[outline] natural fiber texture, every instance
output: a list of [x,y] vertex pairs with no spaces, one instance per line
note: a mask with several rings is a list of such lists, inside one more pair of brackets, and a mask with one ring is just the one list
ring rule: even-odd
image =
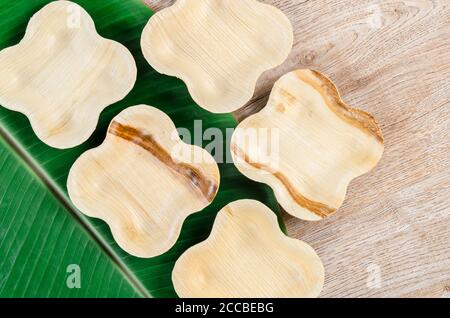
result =
[[[383,136],[374,118],[365,112],[348,107],[341,99],[335,86],[322,74],[308,70],[299,70],[286,75],[276,82],[267,106],[260,112],[244,120],[238,127],[232,139],[231,145],[233,158],[238,169],[251,179],[266,183],[272,187],[279,202],[288,213],[305,220],[319,220],[335,212],[343,203],[347,187],[351,180],[371,170],[379,161],[383,152]],[[262,129],[269,129],[271,134],[258,134],[258,140],[250,140],[249,133]],[[267,155],[271,160],[262,161],[265,150],[269,151]],[[279,139],[269,139],[274,133]]]
[[258,79],[263,72],[281,64],[287,57],[293,45],[293,31],[290,22],[282,12],[274,7],[254,0],[178,0],[174,5],[159,12],[152,17],[144,30],[141,41],[144,55],[151,65],[159,72],[181,78],[187,85],[193,99],[202,107],[214,113],[222,113],[231,112],[243,106],[251,99]]
[[21,112],[28,117],[35,133],[45,143],[56,148],[70,148],[78,145],[87,140],[94,131],[100,114],[103,109],[125,97],[133,87],[136,80],[136,65],[130,51],[117,42],[105,39],[98,35],[93,20],[81,6],[69,1],[55,1],[45,6],[31,18],[24,37],[18,45],[7,48],[0,52],[0,68],[2,72],[0,79],[0,104],[9,109]]
[[179,138],[174,125],[167,115],[153,107],[141,105],[127,109],[114,118],[109,128],[107,138],[101,146],[85,153],[76,161],[69,174],[68,189],[70,197],[75,205],[88,216],[100,218],[109,224],[115,240],[126,252],[139,257],[152,257],[164,253],[174,245],[179,235],[184,220],[191,214],[201,210],[210,204],[218,190],[220,177],[218,167],[212,156],[201,148],[183,143]]
[[320,293],[324,283],[324,269],[321,261],[311,246],[301,241],[287,237],[280,230],[275,216],[270,209],[258,201],[250,200],[239,200],[231,203],[224,207],[218,214],[210,237],[205,241],[187,250],[176,262],[172,276],[175,289],[180,297],[206,297],[225,298],[248,297],[255,298],[266,297],[317,297]]

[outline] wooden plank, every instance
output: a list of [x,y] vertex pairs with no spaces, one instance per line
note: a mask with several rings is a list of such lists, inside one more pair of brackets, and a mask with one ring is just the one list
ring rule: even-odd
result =
[[[288,71],[299,68],[317,69],[330,77],[340,89],[344,100],[350,105],[371,112],[378,120],[385,136],[386,149],[383,159],[374,171],[355,180],[351,185],[344,205],[332,218],[316,223],[301,221],[285,215],[289,234],[312,245],[323,259],[327,274],[323,297],[390,297],[401,296],[450,297],[450,140],[448,135],[450,120],[450,2],[446,0],[368,0],[354,1],[332,0],[266,0],[261,2],[275,5],[287,14],[295,28],[295,46],[288,60],[277,69],[266,72],[259,81],[253,100],[235,115],[241,119],[262,108],[265,104],[274,81]],[[150,5],[159,4],[158,9],[174,1],[160,1],[146,0]]]

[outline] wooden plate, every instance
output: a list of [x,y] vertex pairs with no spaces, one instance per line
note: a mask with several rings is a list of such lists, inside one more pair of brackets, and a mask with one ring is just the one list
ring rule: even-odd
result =
[[313,249],[307,244],[301,241],[287,237],[280,230],[275,214],[263,204],[258,201],[250,200],[239,200],[231,203],[224,207],[218,214],[210,237],[205,241],[187,250],[177,261],[173,271],[172,278],[177,294],[181,297],[250,298],[303,297],[316,297],[320,294],[324,281],[324,269],[321,261]]
[[23,113],[28,117],[35,133],[45,143],[56,148],[71,148],[84,142],[95,130],[101,111],[108,106],[124,98],[134,86],[137,71],[135,61],[128,49],[116,42],[102,38],[97,32],[93,21],[87,12],[77,4],[67,1],[55,1],[45,6],[31,18],[24,37],[19,44],[0,51],[0,68],[2,72],[0,79],[0,104],[9,109]]
[[213,157],[206,151],[196,146],[187,145],[181,141],[174,125],[168,116],[158,109],[144,105],[127,108],[111,121],[105,142],[97,148],[85,152],[75,163],[69,172],[68,185],[69,196],[77,208],[86,215],[102,219],[108,224],[117,243],[127,252],[138,257],[152,257],[164,253],[174,245],[179,235],[184,220],[191,214],[201,210],[210,204],[218,191],[220,175],[218,167]]
[[202,107],[214,113],[225,113],[234,111],[243,106],[251,99],[258,79],[263,72],[279,65],[286,59],[293,45],[293,30],[289,20],[281,11],[274,7],[254,0],[178,0],[175,4],[154,14],[143,31],[141,43],[144,55],[151,65],[161,73],[181,78],[187,85],[193,99]]
[[278,201],[287,212],[299,218],[307,220],[319,220],[334,213],[343,203],[348,185],[352,179],[369,171],[377,164],[383,154],[383,137],[376,121],[370,114],[349,107],[342,101],[334,84],[320,73],[308,70],[298,70],[284,76],[276,82],[267,105],[263,110],[241,122],[232,137],[231,146],[233,159],[238,169],[246,176],[257,181],[267,183],[274,191]]

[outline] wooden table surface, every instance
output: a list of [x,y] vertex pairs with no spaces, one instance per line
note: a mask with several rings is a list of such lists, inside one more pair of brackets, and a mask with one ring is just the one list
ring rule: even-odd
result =
[[[326,270],[326,282],[321,297],[450,297],[450,140],[449,136],[450,112],[450,0],[444,0],[361,0],[357,1],[329,0],[265,0],[261,2],[276,5],[290,18],[295,30],[295,44],[291,55],[283,65],[264,74],[260,80],[253,100],[235,115],[240,119],[264,107],[274,81],[286,72],[299,68],[317,69],[330,77],[340,89],[344,100],[350,105],[371,112],[380,123],[385,139],[385,154],[377,168],[352,182],[345,203],[335,215],[321,222],[306,222],[284,214],[289,235],[303,240],[313,246],[323,260]],[[156,11],[169,5],[175,1],[144,0]]]

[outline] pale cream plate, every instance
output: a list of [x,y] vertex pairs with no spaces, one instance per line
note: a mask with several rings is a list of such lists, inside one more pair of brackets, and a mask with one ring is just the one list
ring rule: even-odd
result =
[[218,167],[213,157],[205,150],[196,146],[188,145],[182,142],[171,119],[160,110],[146,105],[129,107],[111,121],[105,142],[97,148],[88,151],[81,156],[71,168],[67,184],[70,198],[78,209],[86,215],[104,220],[110,227],[115,240],[124,250],[133,255],[144,258],[157,256],[169,250],[177,240],[184,220],[192,213],[200,211],[211,203],[218,191],[220,175]]
[[321,292],[324,282],[324,269],[321,261],[311,246],[301,241],[287,237],[280,230],[276,216],[268,207],[258,201],[250,200],[239,200],[231,203],[224,207],[218,214],[210,237],[205,241],[188,249],[176,262],[172,275],[173,284],[177,293],[180,297],[250,298],[305,297],[317,297]]
[[186,83],[192,97],[202,107],[214,113],[232,112],[245,105],[252,98],[257,80],[263,72],[279,65],[287,58],[293,46],[293,31],[291,23],[285,15],[275,7],[252,0],[178,0],[175,4],[157,13],[152,17],[143,31],[141,43],[144,55],[149,62],[158,72],[180,78]]
[[378,125],[374,118],[368,113],[348,107],[342,100],[334,84],[320,73],[308,70],[298,70],[284,76],[276,82],[267,105],[263,110],[241,122],[232,137],[231,148],[233,159],[238,169],[245,175],[254,180],[265,183],[272,187],[279,202],[288,213],[305,220],[319,220],[334,213],[343,203],[348,185],[352,179],[369,171],[377,164],[383,153],[383,137]]
[[119,43],[103,38],[97,33],[93,20],[83,8],[73,2],[65,1],[55,1],[45,6],[31,18],[24,37],[19,44],[0,51],[0,68],[2,72],[0,79],[0,105],[12,110],[21,112],[27,116],[37,136],[45,143],[56,148],[71,148],[84,142],[95,130],[101,111],[108,106],[124,98],[135,85],[137,71],[135,61],[129,50]]

